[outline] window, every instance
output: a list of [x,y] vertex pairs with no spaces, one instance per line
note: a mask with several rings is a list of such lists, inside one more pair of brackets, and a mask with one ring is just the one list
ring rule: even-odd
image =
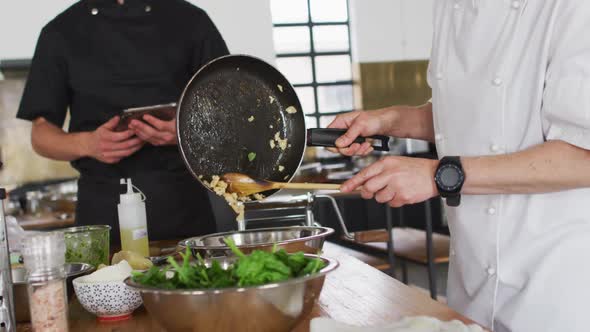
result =
[[294,86],[302,105],[308,127],[327,126],[336,114],[353,110],[352,68],[351,63],[351,49],[349,27],[349,16],[347,0],[271,0],[271,6],[273,25],[274,46],[277,53],[277,67]]

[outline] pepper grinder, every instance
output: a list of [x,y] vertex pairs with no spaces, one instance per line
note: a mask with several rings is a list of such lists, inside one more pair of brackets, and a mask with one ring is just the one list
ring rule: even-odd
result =
[[12,332],[16,332],[16,323],[14,307],[13,290],[13,286],[11,273],[10,256],[7,237],[7,230],[4,211],[3,201],[6,197],[6,192],[4,188],[0,188],[0,331]]

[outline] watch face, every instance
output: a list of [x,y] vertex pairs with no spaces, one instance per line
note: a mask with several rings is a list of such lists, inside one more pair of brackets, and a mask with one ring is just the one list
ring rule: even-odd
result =
[[448,164],[444,165],[438,170],[436,178],[439,185],[444,191],[453,191],[459,188],[459,187],[463,181],[463,174],[457,165]]

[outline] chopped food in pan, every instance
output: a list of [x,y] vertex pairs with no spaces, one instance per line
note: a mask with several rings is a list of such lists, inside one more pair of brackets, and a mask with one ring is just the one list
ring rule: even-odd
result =
[[[231,193],[227,192],[228,187],[228,183],[224,181],[217,175],[213,175],[210,182],[202,179],[202,177],[200,178],[203,184],[208,187],[212,190],[219,196],[223,197],[232,209],[237,214],[236,221],[244,221],[244,202],[248,202],[252,200],[252,198],[248,196],[241,196],[236,193]],[[265,198],[265,196],[259,193],[251,195],[256,200],[261,200]]]
[[213,176],[212,177],[212,181],[211,179],[210,186],[213,188],[215,188],[219,182],[220,181],[220,177],[216,175],[215,175]]
[[251,152],[249,153],[248,154],[248,159],[251,163],[256,157],[256,153],[252,152]]
[[236,221],[241,222],[239,221],[244,221],[245,208],[243,204],[243,201],[239,201],[238,199],[238,195],[235,193],[224,193],[223,196],[226,201],[234,211],[237,215],[236,217]]
[[274,136],[274,139],[277,144],[281,149],[281,150],[285,150],[287,147],[288,143],[288,139],[281,139],[280,136],[280,132],[276,132]]
[[269,142],[269,144],[272,150],[273,149],[275,148],[275,142],[272,138]]
[[271,104],[273,104],[275,100],[276,99],[272,96],[269,96],[270,105]]
[[293,106],[290,106],[285,109],[285,110],[288,114],[292,114],[297,113],[297,109]]
[[289,177],[289,175],[286,175],[283,179],[283,180],[287,180]]
[[283,172],[285,168],[284,166],[280,165],[278,167],[279,172]]
[[277,87],[281,93],[282,91],[283,93],[283,87],[279,84],[278,83]]
[[218,186],[216,186],[212,188],[217,195],[222,196],[225,194],[227,189],[228,185],[227,183],[223,181],[219,181],[217,185]]
[[269,128],[272,129],[273,127],[272,123],[270,126],[269,124]]
[[229,205],[234,211],[237,215],[236,221],[244,221],[244,206],[243,204],[244,198],[240,199],[237,194],[233,193],[227,193],[227,189],[228,185],[225,181],[221,180],[218,175],[213,175],[210,182],[204,180],[201,182],[211,189],[219,196],[223,197]]
[[253,122],[255,118],[253,117],[255,116],[251,116],[247,119],[249,123],[250,122]]

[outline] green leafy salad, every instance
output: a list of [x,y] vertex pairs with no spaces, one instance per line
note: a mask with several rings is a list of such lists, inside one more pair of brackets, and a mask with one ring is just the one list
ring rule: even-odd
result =
[[142,285],[156,288],[169,289],[201,289],[254,286],[283,281],[288,279],[317,273],[325,266],[324,262],[318,258],[308,258],[301,252],[289,254],[283,249],[278,250],[274,249],[270,252],[255,250],[249,256],[240,251],[231,239],[225,239],[226,243],[237,257],[235,263],[227,269],[222,268],[218,261],[212,259],[211,266],[206,266],[205,262],[199,255],[196,263],[190,263],[190,253],[188,247],[185,253],[181,253],[183,260],[181,265],[170,256],[168,260],[169,266],[161,269],[155,265],[145,272],[133,272],[133,281]]

